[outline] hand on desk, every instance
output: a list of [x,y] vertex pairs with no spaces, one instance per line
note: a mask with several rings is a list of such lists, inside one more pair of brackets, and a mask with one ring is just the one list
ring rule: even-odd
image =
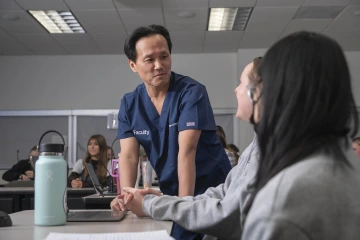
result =
[[124,197],[124,199],[126,207],[139,217],[142,217],[147,216],[143,211],[142,207],[144,198],[145,195],[149,194],[153,194],[159,196],[163,195],[162,194],[162,193],[154,189],[148,188],[142,189],[138,189],[126,187],[122,190],[126,193],[127,193]]
[[34,172],[31,170],[29,170],[25,172],[25,174],[29,179],[28,180],[35,178],[34,177]]
[[79,178],[77,178],[73,180],[72,179],[71,184],[72,188],[81,188],[83,183]]
[[28,175],[23,174],[21,176],[20,174],[20,179],[24,181],[28,181],[31,180],[30,177],[26,176]]

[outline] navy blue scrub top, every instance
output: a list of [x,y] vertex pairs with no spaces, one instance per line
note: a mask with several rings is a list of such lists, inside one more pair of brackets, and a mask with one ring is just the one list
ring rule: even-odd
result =
[[159,115],[148,94],[144,83],[140,84],[133,92],[125,94],[122,100],[118,116],[119,123],[118,132],[118,139],[133,137],[143,146],[148,157],[158,177],[161,191],[165,194],[170,195],[178,195],[178,176],[177,172],[178,156],[179,147],[178,142],[178,137],[179,131],[190,129],[195,129],[202,130],[197,147],[195,162],[196,166],[196,172],[195,195],[203,193],[207,188],[216,186],[224,182],[227,175],[231,168],[229,160],[220,142],[219,138],[216,134],[216,126],[213,113],[205,86],[201,84],[189,77],[172,72],[170,76],[170,85],[163,104],[161,115]]

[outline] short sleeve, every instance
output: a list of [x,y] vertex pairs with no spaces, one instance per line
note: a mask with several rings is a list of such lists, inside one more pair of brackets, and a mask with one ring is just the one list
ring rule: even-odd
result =
[[83,159],[79,159],[75,164],[72,170],[72,172],[77,172],[75,173],[81,174],[84,168],[83,163]]
[[124,97],[121,102],[121,103],[118,115],[118,134],[117,138],[120,139],[122,139],[132,137],[134,136],[129,120],[127,113],[126,98]]
[[180,131],[189,129],[210,130],[215,130],[215,126],[216,127],[213,113],[208,96],[207,92],[205,87],[201,85],[197,85],[185,91],[184,92],[182,98],[182,102],[180,106],[180,115],[178,125],[178,130]]

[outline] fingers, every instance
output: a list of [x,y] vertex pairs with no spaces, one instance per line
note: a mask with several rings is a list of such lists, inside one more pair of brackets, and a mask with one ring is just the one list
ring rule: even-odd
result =
[[127,193],[131,193],[134,194],[138,189],[128,187],[124,187],[122,190]]
[[153,195],[161,196],[162,194],[161,192],[151,188],[147,188],[139,190],[141,194],[145,195],[148,194],[155,194]]
[[112,210],[121,211],[121,210],[120,206],[118,202],[118,198],[114,198],[111,203],[110,206]]
[[129,204],[132,200],[134,197],[134,195],[132,194],[128,194],[130,195],[126,196],[125,201],[125,205]]

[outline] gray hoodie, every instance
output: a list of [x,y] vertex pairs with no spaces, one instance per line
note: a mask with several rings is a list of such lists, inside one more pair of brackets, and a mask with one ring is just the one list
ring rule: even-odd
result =
[[207,240],[219,238],[223,240],[238,239],[241,237],[242,229],[241,230],[242,211],[245,206],[249,193],[247,186],[253,180],[257,170],[259,153],[256,134],[253,140],[240,157],[238,165],[233,168],[228,175],[224,183],[214,188],[210,188],[203,194],[193,197],[192,196],[184,197],[171,196],[165,195],[160,197],[153,195],[146,195],[143,204],[143,211],[148,215],[158,220],[171,220],[177,223],[184,228],[190,231],[206,234],[204,238]]
[[351,240],[360,239],[360,188],[359,173],[342,162],[336,161],[334,158],[324,154],[316,154],[298,163],[283,170],[270,180],[258,193],[251,208],[245,223],[242,240],[261,240],[270,239],[283,240],[287,239],[296,240]]

